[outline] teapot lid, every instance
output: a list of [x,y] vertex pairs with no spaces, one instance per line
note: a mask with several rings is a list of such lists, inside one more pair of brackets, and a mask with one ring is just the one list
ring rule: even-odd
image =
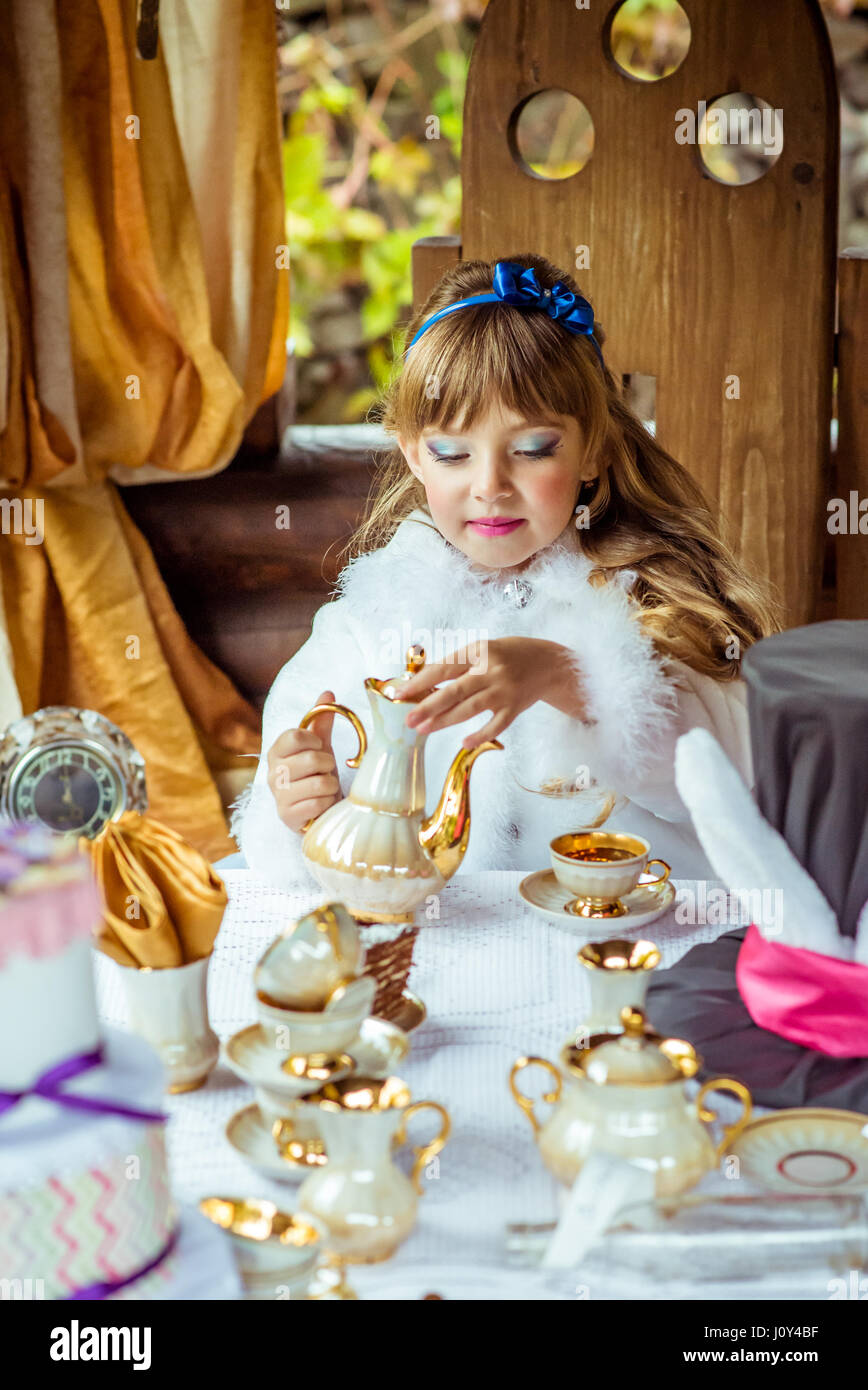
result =
[[365,682],[366,687],[373,689],[392,701],[405,700],[417,703],[427,696],[428,691],[412,696],[405,697],[402,692],[402,685],[406,683],[424,667],[426,658],[425,648],[418,644],[414,644],[407,649],[405,671],[399,676],[382,679],[370,677]]
[[592,1039],[585,1049],[567,1048],[564,1061],[571,1072],[599,1085],[610,1084],[649,1086],[687,1079],[695,1075],[701,1066],[701,1059],[691,1044],[682,1039],[666,1038],[647,1029],[644,1012],[637,1008],[628,1007],[620,1010],[624,1031],[614,1037],[604,1034]]

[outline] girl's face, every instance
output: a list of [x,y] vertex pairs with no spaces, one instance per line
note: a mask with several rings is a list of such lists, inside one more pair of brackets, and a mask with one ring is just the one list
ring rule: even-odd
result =
[[424,485],[432,518],[442,536],[480,566],[492,569],[522,569],[539,550],[556,540],[572,518],[582,480],[597,474],[584,463],[579,424],[572,416],[552,416],[547,419],[525,419],[497,405],[470,431],[428,428],[416,440],[397,439],[411,471]]

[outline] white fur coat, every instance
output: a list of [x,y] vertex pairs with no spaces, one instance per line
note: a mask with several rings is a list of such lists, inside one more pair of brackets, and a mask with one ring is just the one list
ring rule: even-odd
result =
[[[674,877],[714,877],[674,783],[674,751],[678,736],[697,725],[711,731],[751,788],[753,784],[744,681],[718,682],[674,661],[662,662],[635,620],[636,605],[628,594],[633,575],[596,589],[586,582],[592,565],[581,552],[573,523],[521,573],[524,605],[441,536],[425,510],[418,509],[403,521],[387,545],[348,564],[338,579],[340,594],[316,613],[310,638],[279,672],[264,705],[262,751],[254,780],[235,803],[231,827],[249,867],[282,885],[312,881],[301,853],[301,836],[281,823],[267,780],[267,752],[281,732],[295,726],[325,688],[357,714],[369,735],[371,721],[364,679],[401,674],[408,646],[420,641],[429,661],[441,661],[468,640],[523,635],[549,639],[567,647],[589,697],[589,722],[577,721],[539,700],[498,735],[505,750],[480,753],[470,776],[471,830],[468,849],[459,871],[548,868],[548,840],[576,826],[570,800],[543,797],[525,789],[555,775],[573,781],[578,768],[630,797],[627,806],[608,821],[606,827],[636,832],[651,841],[651,853],[670,863]],[[490,722],[490,711],[433,732],[425,740],[426,811],[435,806],[451,762],[464,736]],[[356,752],[357,740],[349,720],[334,716],[332,743],[345,796],[355,774],[345,763]]]

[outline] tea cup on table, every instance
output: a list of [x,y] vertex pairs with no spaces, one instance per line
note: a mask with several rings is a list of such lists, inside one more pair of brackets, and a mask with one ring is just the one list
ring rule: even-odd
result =
[[649,859],[651,844],[642,837],[625,833],[583,830],[559,835],[550,841],[550,859],[558,883],[576,896],[565,905],[565,911],[586,918],[616,918],[628,912],[620,899],[636,888],[643,873],[654,864],[662,870],[658,877],[642,885],[643,889],[657,892],[666,884],[670,873],[670,866],[660,859]]
[[254,973],[255,988],[282,1006],[295,1010],[319,1010],[336,988],[347,985],[356,977],[362,966],[364,953],[358,926],[342,903],[333,902],[322,905],[300,918],[270,944],[257,963]]
[[213,1224],[223,1229],[228,1235],[246,1296],[255,1299],[307,1299],[323,1247],[324,1227],[311,1218],[280,1212],[272,1202],[257,1199],[215,1196],[202,1199],[198,1208]]
[[262,991],[257,991],[256,1006],[260,1027],[273,1046],[285,1055],[296,1054],[327,1053],[331,1055],[344,1051],[357,1036],[362,1023],[370,1013],[376,990],[376,981],[371,977],[360,977],[352,982],[353,988],[349,1002],[337,1001],[332,1008],[320,1010],[292,1010],[283,1006]]

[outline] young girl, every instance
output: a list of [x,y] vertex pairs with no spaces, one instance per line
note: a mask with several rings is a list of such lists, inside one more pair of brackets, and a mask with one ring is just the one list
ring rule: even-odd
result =
[[349,720],[323,713],[302,731],[298,721],[317,702],[334,701],[351,707],[371,733],[365,678],[401,674],[412,642],[425,647],[427,665],[409,683],[408,724],[425,736],[426,810],[432,811],[456,751],[498,737],[505,751],[486,751],[472,768],[470,844],[459,871],[547,868],[551,837],[582,825],[578,800],[538,792],[596,785],[629,798],[605,825],[643,835],[678,877],[713,877],[674,784],[674,748],[679,735],[698,724],[710,730],[752,787],[745,691],[739,661],[749,644],[780,627],[771,603],[741,569],[720,534],[707,501],[689,473],[657,444],[625,403],[599,349],[604,336],[572,278],[538,255],[524,254],[496,263],[466,261],[445,274],[409,327],[406,359],[385,400],[381,419],[399,446],[386,462],[338,583],[339,595],[316,613],[310,638],[278,674],[264,707],[262,752],[255,778],[236,804],[231,827],[250,867],[283,885],[312,882],[301,854],[302,826],[349,792],[357,740]]

